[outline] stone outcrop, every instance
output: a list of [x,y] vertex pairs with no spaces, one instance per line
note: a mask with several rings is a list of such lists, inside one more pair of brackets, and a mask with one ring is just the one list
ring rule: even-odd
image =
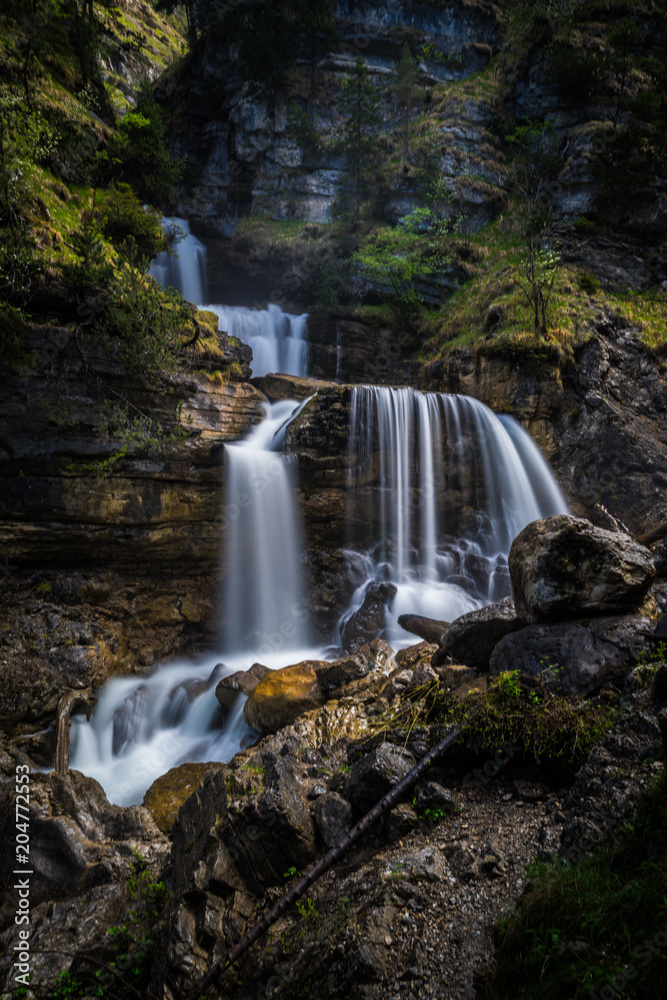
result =
[[513,600],[508,597],[499,602],[488,605],[482,609],[465,614],[454,621],[442,637],[440,648],[434,656],[434,665],[438,666],[446,662],[464,664],[472,668],[483,671],[488,670],[490,658],[495,647],[504,636],[520,627]]
[[617,613],[638,609],[656,573],[648,548],[638,544],[629,536],[596,527],[586,520],[565,515],[554,517],[531,522],[512,542],[509,557],[509,568],[517,616],[526,623],[560,620]]
[[579,622],[565,622],[530,625],[508,635],[498,643],[491,657],[490,670],[492,674],[517,669],[525,674],[541,677],[553,690],[566,695],[577,693],[591,694],[610,684],[621,690],[625,678],[635,665],[642,650],[650,648],[654,627],[650,620],[634,615],[617,617],[601,617]]

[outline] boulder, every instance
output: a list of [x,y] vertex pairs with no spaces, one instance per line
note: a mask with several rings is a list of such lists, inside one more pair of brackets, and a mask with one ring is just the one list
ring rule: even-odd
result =
[[318,828],[327,847],[331,848],[338,844],[349,830],[352,824],[352,810],[349,802],[340,795],[334,791],[329,791],[317,798],[313,808],[313,813]]
[[435,666],[440,666],[445,657],[456,663],[463,664],[480,671],[488,671],[491,655],[496,645],[504,636],[520,627],[512,597],[507,597],[501,601],[461,616],[454,621],[442,639],[442,644],[437,656]]
[[382,667],[393,653],[392,648],[383,640],[377,639],[362,645],[355,654],[330,662],[323,662],[316,667],[317,676],[320,683],[325,689],[332,689],[367,676],[372,671]]
[[429,643],[440,644],[443,634],[450,628],[450,622],[432,619],[413,614],[405,614],[398,617],[398,624],[407,631],[418,636]]
[[145,793],[143,804],[151,813],[158,828],[165,834],[170,834],[181,806],[193,793],[206,776],[227,766],[216,762],[186,763],[173,768],[155,780]]
[[452,815],[456,810],[456,803],[451,791],[445,788],[435,781],[421,781],[417,787],[415,797],[418,814],[436,818],[443,814]]
[[435,644],[424,641],[415,645],[399,650],[396,654],[395,661],[397,666],[403,668],[409,668],[417,666],[420,663],[430,663],[433,655],[439,647]]
[[221,678],[216,688],[216,697],[223,707],[227,707],[229,700],[230,693],[242,693],[248,697],[265,676],[270,672],[270,668],[256,662],[246,671],[237,671],[225,677]]
[[354,764],[350,771],[344,790],[346,798],[350,801],[356,813],[363,814],[369,810],[400,780],[415,766],[415,759],[412,754],[389,742],[385,742]]
[[518,669],[524,674],[542,675],[551,689],[566,695],[577,693],[589,694],[610,683],[621,687],[626,676],[636,664],[638,655],[650,642],[653,626],[650,621],[639,616],[618,617],[593,619],[589,621],[530,625],[503,638],[494,650],[490,663],[491,674]]
[[303,661],[303,662],[270,672],[263,678],[251,693],[244,707],[244,719],[250,727],[263,734],[273,733],[295,721],[299,716],[324,704],[325,697],[317,676],[317,670],[321,665],[321,661]]
[[[76,771],[64,773],[32,773],[30,778],[29,832],[30,838],[30,901],[33,906],[43,900],[67,899],[86,894],[95,888],[122,879],[130,873],[133,848],[139,849],[148,863],[165,862],[169,847],[167,839],[157,827],[150,812],[142,806],[122,807],[109,803],[102,787],[97,781]],[[13,782],[2,785],[0,796],[3,818],[0,824],[2,842],[15,844],[16,832],[14,803],[15,787]],[[0,869],[5,885],[9,885],[16,855],[4,852]]]
[[412,806],[407,803],[400,803],[392,809],[386,823],[385,832],[386,839],[390,842],[394,842],[408,836],[419,824],[418,816]]
[[641,604],[655,575],[655,569],[649,550],[636,542],[628,535],[599,528],[587,520],[565,514],[532,522],[513,540],[509,557],[509,568],[517,615],[526,623],[563,620],[635,610]]
[[386,606],[389,601],[396,593],[396,588],[393,584],[383,583],[373,583],[368,587],[361,607],[348,618],[340,628],[340,632],[343,648],[348,652],[355,653],[360,646],[379,636],[386,626]]

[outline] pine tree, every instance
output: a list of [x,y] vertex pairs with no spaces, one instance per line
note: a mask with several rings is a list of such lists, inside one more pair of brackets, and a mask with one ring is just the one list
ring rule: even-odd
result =
[[379,134],[382,122],[379,95],[370,72],[363,59],[359,56],[352,71],[344,78],[340,104],[345,117],[340,146],[345,160],[346,186],[354,199],[355,217],[359,218],[362,197],[370,193],[372,180],[379,158]]
[[406,42],[403,47],[401,59],[396,71],[395,80],[392,87],[397,104],[404,118],[404,139],[403,172],[407,173],[409,169],[408,163],[409,153],[409,125],[410,115],[416,103],[419,94],[417,65]]

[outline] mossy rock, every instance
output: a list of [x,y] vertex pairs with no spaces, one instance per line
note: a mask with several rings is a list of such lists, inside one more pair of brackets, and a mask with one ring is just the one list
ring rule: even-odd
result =
[[169,836],[181,806],[194,792],[207,775],[216,772],[227,765],[217,762],[206,762],[204,763],[187,763],[171,769],[154,781],[145,794],[143,804],[152,814],[156,824],[161,831]]

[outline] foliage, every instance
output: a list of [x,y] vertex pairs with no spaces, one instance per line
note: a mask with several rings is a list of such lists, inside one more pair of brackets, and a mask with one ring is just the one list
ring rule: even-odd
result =
[[547,233],[551,219],[549,183],[557,169],[557,141],[552,121],[548,119],[543,122],[530,120],[519,126],[507,137],[507,141],[516,146],[518,151],[513,166],[513,180],[516,191],[521,195],[520,222],[525,251],[518,273],[518,282],[532,310],[534,330],[543,336],[547,333],[549,305],[558,271],[562,261],[559,251],[548,238]]
[[442,271],[449,262],[442,243],[443,229],[440,220],[436,219],[430,209],[416,209],[396,226],[379,229],[366,239],[352,257],[351,266],[356,275],[382,294],[390,306],[399,326],[416,333],[418,316],[423,300],[418,289],[418,282],[425,277]]
[[352,71],[344,78],[341,95],[340,106],[344,116],[342,131],[337,142],[337,147],[343,157],[345,167],[340,195],[343,211],[352,204],[355,218],[359,219],[362,200],[372,196],[374,189],[374,180],[380,154],[379,135],[382,123],[379,96],[370,72],[363,59],[359,56]]
[[289,107],[287,121],[287,129],[302,149],[314,151],[320,148],[322,144],[321,138],[314,126],[313,117],[301,105],[297,100],[291,100]]
[[161,225],[161,219],[158,213],[145,207],[129,184],[119,183],[100,195],[97,203],[96,218],[100,225],[101,232],[114,246],[119,247],[131,236],[136,242],[138,255],[151,259],[169,247]]
[[15,230],[19,223],[26,220],[26,214],[34,194],[31,183],[36,163],[45,159],[53,150],[57,141],[57,135],[37,108],[30,108],[19,98],[3,87],[0,91],[0,222],[7,222]]
[[667,917],[667,781],[663,774],[646,796],[636,815],[604,846],[593,850],[573,865],[558,856],[551,864],[532,867],[530,892],[521,900],[518,913],[510,916],[498,926],[499,943],[494,970],[488,977],[488,1000],[579,1000],[622,995],[630,1000],[655,1000],[663,995],[667,969],[665,924]]
[[[458,701],[451,692],[435,684],[414,690],[399,710],[380,723],[391,730],[408,731],[419,725],[463,725],[467,729],[463,739],[480,755],[494,754],[499,747],[510,745],[522,749],[525,756],[563,776],[571,774],[613,723],[615,716],[613,711],[589,701],[568,699],[553,692],[542,678],[530,678],[512,670],[490,679],[486,693],[472,693],[463,701]],[[545,673],[557,674],[557,667],[545,663]]]
[[0,364],[5,372],[17,372],[25,362],[27,357],[24,342],[24,318],[20,310],[0,300]]
[[275,104],[278,92],[284,81],[294,53],[294,25],[290,17],[287,3],[273,0],[248,0],[242,4],[225,5],[218,16],[225,37],[234,41],[236,45],[239,70],[251,97],[269,100],[270,104]]
[[0,244],[0,298],[19,306],[23,306],[28,302],[35,279],[41,269],[41,264],[36,254],[35,241],[25,229],[8,234]]
[[126,113],[118,130],[101,156],[100,162],[103,179],[130,184],[140,198],[160,207],[168,205],[173,198],[175,187],[183,175],[185,168],[185,159],[175,160],[171,158],[165,143],[166,128],[162,111],[149,92],[138,101],[135,109]]
[[175,371],[183,348],[197,338],[196,307],[186,302],[175,289],[161,290],[154,280],[146,275],[147,260],[138,254],[136,241],[130,236],[122,249],[126,264],[116,272],[114,284],[106,300],[103,313],[96,325],[96,332],[126,372],[140,374],[151,384],[158,387],[164,384],[168,375]]

